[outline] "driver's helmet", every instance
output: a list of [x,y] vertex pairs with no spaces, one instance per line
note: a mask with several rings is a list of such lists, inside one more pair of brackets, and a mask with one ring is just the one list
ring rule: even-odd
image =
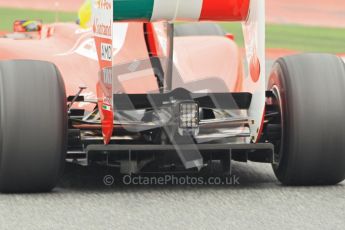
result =
[[26,29],[24,30],[27,32],[33,32],[40,31],[42,26],[42,23],[40,21],[34,20],[27,20],[29,21],[25,21],[22,23],[22,27]]
[[92,4],[91,0],[86,0],[80,8],[78,14],[78,23],[82,28],[86,28],[90,27],[90,23],[92,15]]

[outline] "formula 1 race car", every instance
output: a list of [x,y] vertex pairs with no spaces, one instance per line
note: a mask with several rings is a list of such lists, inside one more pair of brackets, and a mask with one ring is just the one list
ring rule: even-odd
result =
[[[339,57],[326,54],[304,54],[280,58],[274,65],[267,85],[265,76],[265,5],[263,0],[198,0],[192,1],[168,0],[100,0],[93,2],[92,30],[83,30],[72,24],[40,25],[38,37],[17,39],[11,35],[0,39],[0,116],[0,192],[45,192],[54,188],[62,174],[65,162],[86,166],[96,164],[119,168],[122,174],[157,173],[201,171],[217,162],[221,163],[223,173],[231,174],[231,161],[271,163],[278,180],[284,185],[333,185],[345,180],[345,124],[342,119],[345,114],[345,64]],[[224,32],[220,26],[212,21],[229,21],[242,22],[245,42],[245,56],[232,36]],[[179,21],[195,21],[192,23],[173,23]]]

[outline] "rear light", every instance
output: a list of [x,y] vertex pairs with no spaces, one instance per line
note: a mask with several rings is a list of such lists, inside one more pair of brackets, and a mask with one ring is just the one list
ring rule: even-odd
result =
[[197,103],[193,102],[181,102],[179,106],[179,132],[181,135],[192,132],[192,133],[196,133],[195,131],[199,129],[199,106]]

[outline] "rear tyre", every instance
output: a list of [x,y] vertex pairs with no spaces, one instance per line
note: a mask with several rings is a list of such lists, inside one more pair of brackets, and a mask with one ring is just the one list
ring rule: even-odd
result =
[[67,146],[67,114],[65,89],[63,81],[60,74],[55,65],[47,62],[23,60],[16,61],[4,61],[0,62],[0,192],[45,192],[49,191],[55,187],[63,171],[65,157]]
[[274,172],[279,180],[286,185],[333,185],[345,180],[345,124],[344,120],[345,112],[345,70],[343,61],[336,56],[324,54],[304,54],[281,58],[275,63],[269,79],[268,89],[273,91],[280,107],[282,131],[281,140],[277,150],[277,164],[273,165]]

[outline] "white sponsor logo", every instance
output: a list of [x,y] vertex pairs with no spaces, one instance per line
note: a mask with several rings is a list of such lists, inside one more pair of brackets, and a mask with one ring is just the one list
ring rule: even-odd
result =
[[107,10],[111,10],[113,6],[112,7],[112,3],[113,5],[112,0],[96,0],[95,5],[96,8],[101,9]]
[[108,85],[112,85],[112,69],[109,69],[107,68],[103,70],[103,83]]
[[113,14],[113,4],[112,0],[96,0],[93,9],[93,30],[96,36],[99,37],[107,38],[112,39],[112,34]]
[[105,43],[101,43],[101,59],[104,61],[112,61],[112,45],[110,44]]
[[112,38],[112,20],[111,20],[107,23],[100,22],[98,18],[95,18],[93,28],[95,34],[98,35],[100,36],[98,37]]

